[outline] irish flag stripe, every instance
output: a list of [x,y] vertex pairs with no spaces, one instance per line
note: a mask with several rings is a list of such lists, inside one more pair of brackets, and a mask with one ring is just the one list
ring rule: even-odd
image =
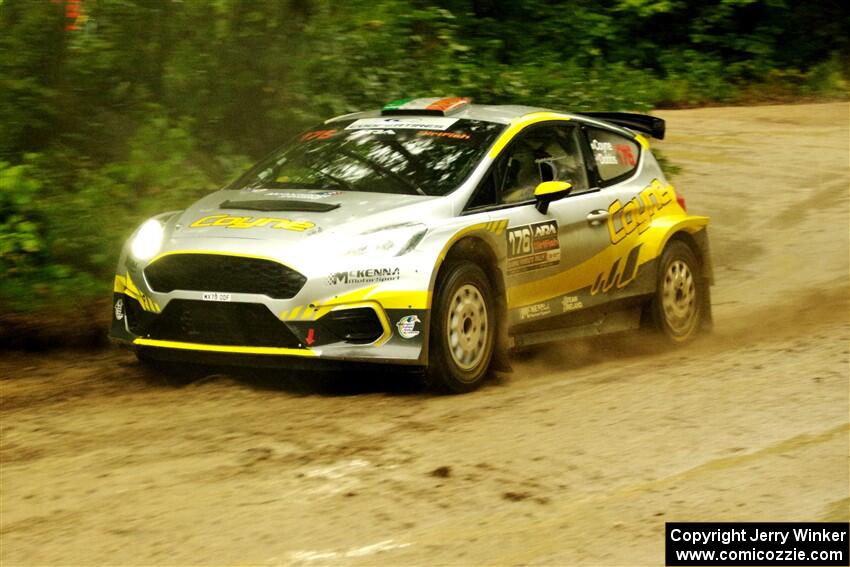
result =
[[445,98],[433,97],[427,98],[406,98],[394,100],[383,107],[383,110],[432,110],[446,112],[455,110],[469,103],[470,99],[466,97],[449,97]]
[[437,100],[426,107],[427,110],[438,110],[446,112],[456,109],[469,103],[469,98],[465,97],[451,97]]
[[415,99],[412,98],[401,98],[403,99],[398,99],[390,102],[383,106],[383,110],[394,110],[402,108],[405,104],[409,103]]

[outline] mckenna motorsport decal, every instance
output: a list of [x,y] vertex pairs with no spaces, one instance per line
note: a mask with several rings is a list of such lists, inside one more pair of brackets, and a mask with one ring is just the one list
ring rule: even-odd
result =
[[508,274],[520,273],[556,265],[560,262],[560,247],[557,221],[551,220],[509,228],[506,234],[507,240],[508,255],[507,268]]
[[551,313],[551,306],[547,303],[540,303],[523,307],[520,308],[520,320],[529,320],[548,315]]
[[396,325],[400,336],[405,339],[410,339],[419,335],[420,331],[415,329],[416,324],[421,322],[417,315],[409,315],[404,317],[403,317],[398,321]]
[[664,187],[658,179],[654,179],[651,183],[632,199],[623,205],[619,200],[615,200],[608,208],[609,215],[607,223],[612,244],[616,244],[628,235],[636,230],[641,234],[647,229],[653,216],[673,200],[672,185]]
[[442,131],[446,130],[454,124],[458,120],[456,118],[438,117],[385,117],[381,118],[367,118],[355,120],[344,129],[349,130],[399,129],[427,130],[433,130]]
[[295,221],[283,218],[256,217],[244,216],[246,217],[233,216],[225,214],[220,214],[202,217],[191,224],[188,228],[213,227],[211,226],[224,227],[230,229],[247,229],[267,226],[274,229],[281,229],[300,232],[315,227],[314,223],[307,221]]
[[400,279],[400,268],[395,268],[373,268],[334,273],[329,275],[327,281],[328,285],[370,283],[392,281]]

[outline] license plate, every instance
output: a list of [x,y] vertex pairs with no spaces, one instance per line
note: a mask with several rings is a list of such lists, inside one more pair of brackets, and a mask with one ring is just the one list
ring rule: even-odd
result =
[[202,299],[206,301],[231,302],[231,293],[209,292],[202,292]]

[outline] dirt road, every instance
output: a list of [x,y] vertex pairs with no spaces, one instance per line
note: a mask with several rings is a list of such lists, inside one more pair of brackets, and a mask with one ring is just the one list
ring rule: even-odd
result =
[[685,171],[674,180],[693,211],[712,216],[716,333],[684,349],[669,351],[631,337],[556,345],[516,362],[515,371],[471,396],[436,397],[395,385],[393,379],[343,376],[330,383],[305,377],[215,376],[179,389],[144,374],[130,355],[119,352],[0,355],[2,402],[0,561],[4,565],[274,564],[415,565],[662,565],[665,521],[848,520],[848,414],[850,327],[848,312],[849,104],[749,107],[660,112],[668,122],[669,139],[658,146]]

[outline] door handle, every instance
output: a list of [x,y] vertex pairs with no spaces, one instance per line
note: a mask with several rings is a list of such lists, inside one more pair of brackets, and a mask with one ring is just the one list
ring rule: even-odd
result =
[[608,210],[597,209],[592,211],[588,214],[586,218],[588,222],[591,226],[596,226],[607,220],[609,216]]

